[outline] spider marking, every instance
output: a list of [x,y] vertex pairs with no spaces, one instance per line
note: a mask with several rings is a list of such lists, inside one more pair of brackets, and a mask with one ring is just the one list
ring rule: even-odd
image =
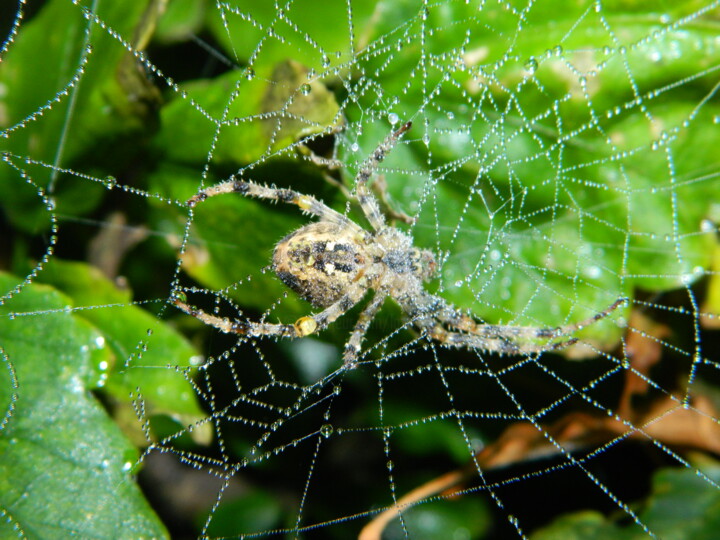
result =
[[298,319],[294,324],[280,324],[235,320],[214,316],[187,304],[176,294],[173,299],[175,305],[188,314],[224,332],[256,337],[265,336],[300,338],[321,331],[362,300],[370,288],[375,295],[362,311],[345,345],[343,357],[346,368],[355,366],[368,327],[388,296],[395,300],[422,334],[447,346],[468,348],[503,354],[530,354],[563,348],[576,343],[577,339],[566,336],[607,316],[626,300],[620,299],[603,311],[583,321],[561,327],[545,328],[483,324],[452,306],[443,299],[427,292],[422,284],[436,276],[437,264],[432,251],[416,248],[410,235],[386,224],[377,200],[368,189],[368,181],[379,165],[412,124],[408,122],[383,140],[361,166],[356,178],[356,198],[372,229],[368,231],[313,197],[293,190],[266,186],[250,181],[234,179],[203,190],[187,201],[189,208],[215,195],[230,193],[298,205],[302,211],[315,217],[317,221],[304,226],[284,237],[275,247],[272,266],[275,273],[285,284],[322,311]]

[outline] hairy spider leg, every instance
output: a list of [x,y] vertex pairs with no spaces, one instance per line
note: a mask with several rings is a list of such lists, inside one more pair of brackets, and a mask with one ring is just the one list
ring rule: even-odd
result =
[[385,291],[377,291],[370,303],[367,304],[359,316],[353,331],[345,346],[343,357],[345,366],[351,368],[355,366],[357,361],[357,356],[361,349],[362,342],[370,324],[379,310],[388,295]]
[[335,223],[344,228],[350,228],[364,234],[364,230],[345,216],[334,210],[312,196],[300,193],[294,190],[274,187],[256,183],[252,181],[236,180],[230,180],[208,188],[199,192],[187,201],[188,206],[193,207],[198,203],[208,198],[227,193],[237,193],[241,195],[296,205],[305,213],[315,216],[320,220]]
[[294,325],[286,324],[278,324],[243,322],[209,314],[198,308],[189,305],[177,298],[172,301],[176,306],[189,315],[195,317],[207,325],[215,327],[225,333],[233,333],[252,336],[273,335],[281,337],[298,337],[297,331]]
[[469,316],[454,309],[442,310],[434,314],[438,319],[456,329],[482,337],[502,337],[510,339],[520,339],[524,340],[535,339],[552,339],[569,335],[608,316],[626,301],[623,299],[619,299],[603,311],[581,321],[563,326],[551,328],[542,328],[527,326],[494,325],[479,323]]
[[[537,339],[555,339],[569,335],[608,316],[620,306],[625,303],[627,299],[619,299],[603,311],[579,322],[555,328],[542,328],[523,326],[494,325],[479,323],[467,315],[458,311],[439,298],[425,293],[419,303],[412,304],[404,302],[406,309],[414,315],[413,320],[431,337],[449,346],[460,347],[472,347],[488,351],[509,354],[527,354],[559,349],[567,347],[577,342],[578,338],[570,338],[550,343],[535,343],[530,340]],[[449,331],[436,321],[447,325],[460,331],[456,332]]]
[[189,305],[178,298],[173,298],[173,303],[184,312],[226,333],[232,333],[256,337],[268,335],[281,337],[300,338],[321,331],[354,306],[363,298],[365,291],[361,286],[354,286],[336,302],[317,314],[301,317],[293,324],[277,324],[232,320],[228,318],[211,315],[200,309]]
[[563,341],[540,344],[528,342],[523,343],[515,341],[515,338],[502,335],[495,335],[483,336],[469,333],[449,331],[433,317],[420,313],[412,319],[413,323],[427,336],[443,345],[450,347],[474,349],[502,355],[520,355],[535,354],[565,348],[577,342],[578,338],[571,338]]
[[378,202],[374,195],[370,191],[367,185],[369,179],[386,156],[396,145],[403,134],[411,128],[413,122],[407,122],[396,131],[387,136],[376,148],[370,156],[363,162],[355,179],[356,189],[356,197],[368,221],[375,231],[379,231],[385,227],[386,223]]
[[433,339],[448,347],[475,349],[502,355],[527,355],[559,350],[570,346],[578,342],[578,338],[574,338],[541,344],[526,342],[522,343],[503,336],[493,337],[481,337],[476,335],[459,332],[450,332],[438,324],[427,331],[429,336]]

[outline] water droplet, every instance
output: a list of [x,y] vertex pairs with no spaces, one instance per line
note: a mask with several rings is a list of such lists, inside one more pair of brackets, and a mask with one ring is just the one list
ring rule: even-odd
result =
[[333,434],[334,429],[332,425],[328,424],[323,424],[325,425],[321,426],[320,431],[323,436],[323,437],[328,438]]
[[538,63],[536,59],[532,56],[525,64],[524,66],[526,70],[532,74],[536,71],[538,67]]
[[204,357],[201,355],[195,355],[190,357],[189,362],[190,366],[201,366],[204,362]]
[[304,83],[306,84],[302,84],[299,88],[301,94],[305,95],[309,95],[311,92],[311,88],[310,84]]
[[388,116],[388,121],[393,125],[397,124],[399,121],[399,116],[395,113],[389,113]]
[[700,228],[701,232],[706,233],[712,233],[717,232],[717,228],[713,221],[712,221],[708,219],[703,219],[700,224]]
[[255,76],[255,72],[253,68],[251,67],[247,67],[245,70],[245,76],[247,80],[252,80]]

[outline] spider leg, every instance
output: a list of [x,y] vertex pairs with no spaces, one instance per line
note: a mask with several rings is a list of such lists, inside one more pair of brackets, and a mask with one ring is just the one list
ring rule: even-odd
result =
[[316,217],[320,220],[336,223],[341,226],[361,230],[359,226],[355,224],[346,217],[326,205],[314,197],[289,189],[283,189],[256,183],[252,181],[236,180],[229,180],[208,188],[199,192],[187,201],[187,205],[192,208],[200,202],[217,195],[228,193],[237,193],[246,196],[297,205],[302,211]]
[[564,340],[546,343],[537,343],[516,341],[514,337],[498,336],[485,337],[468,333],[448,331],[440,324],[422,326],[428,336],[446,346],[458,348],[471,348],[504,355],[525,355],[557,350],[568,347],[577,342],[578,338],[571,338]]
[[361,345],[370,324],[382,305],[387,295],[384,291],[377,291],[371,302],[365,307],[360,315],[353,331],[345,346],[343,357],[345,366],[351,368],[355,366],[357,361],[357,356],[361,349]]
[[[449,326],[456,326],[454,318],[463,319],[467,316],[456,311],[443,300],[431,295],[423,295],[418,303],[410,304],[404,303],[406,310],[411,316],[412,322],[428,337],[450,347],[475,349],[497,354],[514,355],[539,353],[544,351],[553,350],[568,346],[578,340],[572,339],[558,342],[538,344],[531,342],[519,343],[514,335],[510,336],[497,332],[484,334],[480,332],[475,333],[450,331],[446,329],[443,323]],[[475,323],[478,328],[485,326]]]
[[[548,341],[569,335],[606,317],[627,300],[619,299],[603,311],[585,320],[564,326],[552,328],[541,328],[526,326],[511,326],[482,324],[446,303],[443,299],[424,293],[420,299],[416,299],[414,303],[404,302],[404,306],[416,325],[428,336],[448,346],[473,348],[503,354],[529,354],[565,348],[577,342],[578,338],[570,338],[549,342]],[[443,325],[460,330],[456,332],[447,330]],[[532,340],[547,340],[539,344]]]
[[412,122],[407,122],[396,131],[387,136],[377,147],[373,152],[362,164],[355,180],[357,196],[358,201],[366,217],[373,228],[378,231],[385,227],[385,220],[382,214],[377,200],[370,191],[367,185],[367,181],[387,155],[395,146],[401,137],[411,126]]
[[319,313],[298,319],[295,324],[296,327],[301,327],[302,331],[300,337],[314,333],[325,328],[357,304],[364,296],[366,289],[354,283],[340,299]]
[[395,209],[387,191],[387,187],[388,185],[385,178],[385,175],[379,173],[372,184],[372,190],[377,198],[383,214],[385,216],[391,221],[391,227],[394,221],[400,221],[409,225],[414,224],[415,219],[401,211]]
[[485,338],[495,338],[500,337],[513,340],[554,339],[569,335],[598,321],[607,317],[621,305],[625,303],[626,299],[619,299],[603,311],[581,321],[563,326],[551,328],[541,328],[529,326],[516,326],[492,325],[479,323],[472,318],[453,309],[446,309],[438,311],[435,315],[439,320],[459,330]]
[[293,324],[276,324],[234,320],[209,314],[202,310],[189,305],[178,298],[173,299],[173,303],[187,314],[197,318],[206,324],[214,327],[226,333],[233,333],[256,337],[268,335],[272,336],[296,338],[303,337],[321,331],[350,309],[362,299],[365,291],[361,287],[357,286],[352,288],[336,302],[317,314],[301,317]]
[[283,337],[298,337],[297,329],[293,325],[285,324],[278,324],[260,323],[245,321],[232,320],[224,317],[220,317],[209,314],[202,310],[191,306],[176,298],[173,302],[176,306],[189,315],[197,318],[207,325],[212,326],[226,333],[233,333],[257,337],[267,335]]

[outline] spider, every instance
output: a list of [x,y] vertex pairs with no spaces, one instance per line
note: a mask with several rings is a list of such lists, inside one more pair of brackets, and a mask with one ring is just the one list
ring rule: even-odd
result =
[[386,224],[377,200],[368,189],[368,181],[379,165],[412,124],[408,122],[385,138],[362,164],[356,177],[356,198],[372,230],[367,230],[310,195],[244,180],[232,179],[201,191],[186,202],[191,208],[210,197],[226,193],[231,193],[297,205],[303,212],[316,217],[317,221],[304,226],[284,237],[275,247],[272,268],[281,281],[321,311],[300,318],[291,325],[235,320],[214,316],[186,303],[176,294],[174,304],[188,314],[224,332],[254,337],[267,336],[301,338],[323,330],[364,298],[370,288],[375,294],[362,311],[345,345],[343,356],[345,367],[355,367],[368,327],[388,296],[396,301],[423,335],[450,347],[467,348],[503,354],[530,354],[567,347],[578,341],[575,337],[558,340],[607,316],[625,301],[620,299],[603,311],[583,321],[562,327],[544,328],[484,324],[457,309],[438,296],[428,293],[422,284],[436,277],[438,266],[432,251],[416,248],[410,235]]

